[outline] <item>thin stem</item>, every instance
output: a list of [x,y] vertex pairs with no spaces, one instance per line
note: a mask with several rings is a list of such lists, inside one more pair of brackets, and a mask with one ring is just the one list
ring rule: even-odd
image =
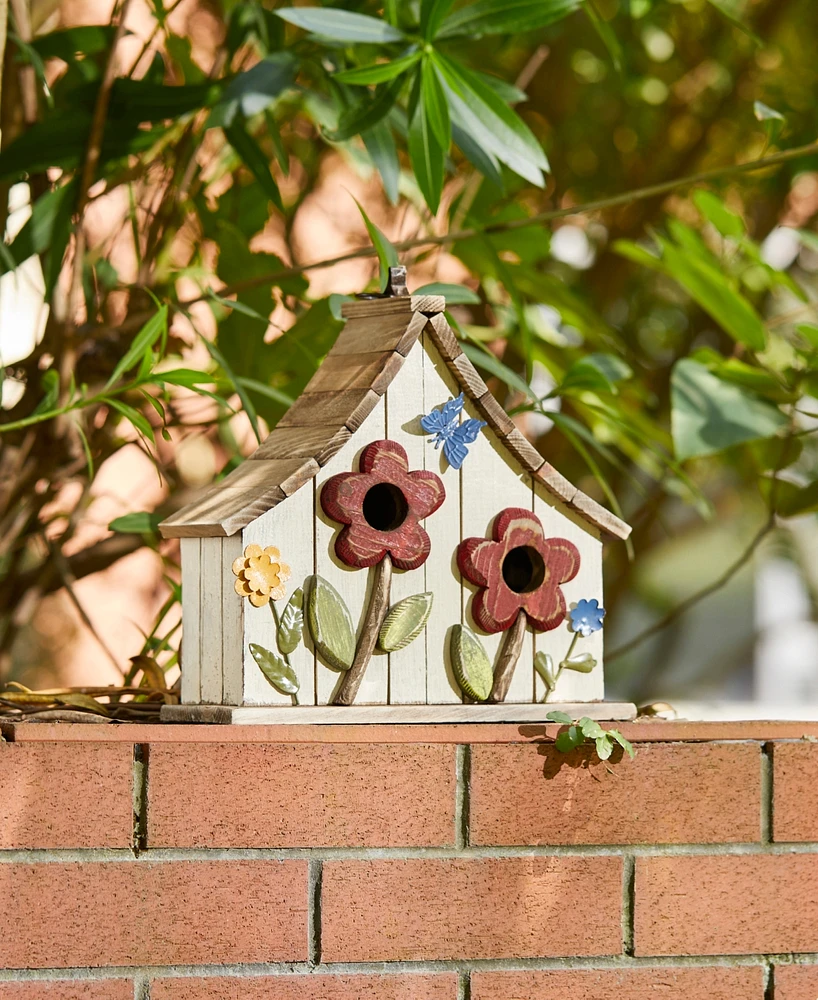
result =
[[561,675],[564,669],[564,664],[572,654],[578,640],[580,636],[580,632],[575,632],[568,649],[563,659],[561,660],[554,678],[554,685],[547,691],[542,699],[543,703],[547,702],[549,697],[555,691]]
[[516,665],[522,649],[526,634],[527,616],[524,610],[520,610],[515,622],[506,632],[494,673],[494,679],[492,689],[488,700],[492,703],[500,703],[504,701],[508,692]]
[[353,662],[343,679],[333,700],[333,705],[351,705],[354,701],[374,650],[383,620],[389,607],[392,571],[391,557],[387,553],[381,562],[375,565],[373,572],[372,588]]
[[[812,143],[740,164],[733,164],[700,172],[574,206],[541,212],[525,218],[508,220],[440,235],[424,236],[394,243],[396,250],[402,251],[424,246],[444,245],[483,235],[489,235],[538,225],[559,219],[588,213],[652,198],[689,185],[704,183],[734,174],[752,172],[777,166],[797,158],[818,153],[818,143]],[[219,295],[226,296],[276,282],[282,279],[297,276],[307,271],[326,268],[355,259],[377,255],[374,247],[366,246],[338,256],[276,271],[229,285],[221,289]],[[207,292],[194,298],[181,302],[178,307],[184,309],[209,297]]]

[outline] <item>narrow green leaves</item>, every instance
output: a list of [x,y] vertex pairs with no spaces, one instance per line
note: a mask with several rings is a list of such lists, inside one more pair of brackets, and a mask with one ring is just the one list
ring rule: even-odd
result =
[[408,597],[392,606],[387,613],[380,630],[378,644],[384,652],[394,652],[407,646],[421,634],[428,620],[433,604],[433,595],[430,591]]
[[452,6],[453,0],[421,0],[420,17],[420,28],[422,37],[428,41],[435,38],[445,17]]
[[682,359],[674,366],[671,384],[672,430],[675,453],[679,460],[711,454],[740,443],[773,436],[787,424],[787,419],[780,409],[737,385],[722,380],[701,364],[691,359]]
[[304,621],[303,606],[303,588],[297,588],[292,594],[282,614],[277,635],[278,646],[282,653],[288,654],[294,651],[301,641]]
[[114,532],[124,534],[154,534],[157,530],[163,516],[150,512],[128,513],[109,522],[108,529]]
[[293,669],[286,661],[284,657],[277,652],[269,650],[255,643],[250,643],[249,648],[253,658],[270,684],[277,690],[284,694],[291,695],[297,694],[300,686],[298,679]]
[[363,101],[346,110],[341,116],[335,129],[326,133],[328,140],[334,142],[342,142],[371,129],[380,123],[393,110],[404,84],[404,80],[399,77],[376,88],[374,96]]
[[377,43],[384,43],[400,41],[404,39],[403,33],[391,24],[376,18],[335,8],[321,7],[306,7],[302,8],[287,8],[275,10],[275,14],[289,23],[326,38],[344,42]]
[[418,50],[409,55],[387,62],[340,71],[334,75],[333,79],[343,83],[355,85],[373,85],[389,81],[394,79],[408,70],[418,62],[422,55]]
[[562,19],[579,8],[581,0],[478,0],[478,2],[462,7],[448,16],[443,23],[438,37],[445,38],[467,35],[471,37],[494,34],[533,31]]
[[232,78],[225,88],[210,114],[208,121],[209,127],[230,125],[238,115],[249,118],[267,109],[279,95],[294,84],[297,63],[293,55],[287,52],[277,52],[262,60],[250,69]]
[[480,702],[486,701],[491,692],[493,681],[493,668],[484,647],[475,633],[465,625],[454,625],[451,632],[450,650],[453,672],[464,694]]
[[146,354],[160,337],[167,336],[167,320],[168,312],[167,305],[162,305],[158,311],[142,328],[136,335],[129,348],[115,367],[105,386],[106,391],[112,386],[130,369],[143,359]]
[[400,164],[394,138],[391,131],[385,122],[382,122],[363,133],[361,137],[373,163],[381,176],[385,192],[391,204],[397,204],[399,194]]
[[416,82],[412,101],[413,109],[409,126],[408,147],[417,182],[431,212],[436,213],[439,206],[445,170],[445,161],[451,134],[446,100],[433,66],[428,60],[424,60],[420,75]]
[[306,584],[308,591],[307,620],[316,650],[325,662],[334,669],[341,671],[348,670],[352,664],[355,653],[355,633],[351,616],[343,599],[336,589],[322,577],[316,575],[309,578]]
[[268,160],[254,139],[247,130],[242,116],[237,116],[231,124],[223,126],[225,137],[247,167],[258,181],[265,193],[280,211],[284,210],[278,186],[270,171]]
[[388,280],[388,268],[399,264],[397,252],[392,244],[379,228],[371,221],[361,204],[355,199],[356,203],[365,225],[369,236],[376,251],[380,265],[380,277],[381,289],[385,288]]

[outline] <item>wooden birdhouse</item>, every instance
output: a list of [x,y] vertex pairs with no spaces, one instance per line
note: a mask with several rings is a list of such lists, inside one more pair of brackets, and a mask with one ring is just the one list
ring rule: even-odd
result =
[[537,721],[555,709],[607,719],[633,717],[633,706],[604,703],[602,648],[602,537],[626,538],[630,528],[567,481],[530,444],[492,395],[460,346],[444,316],[445,300],[437,295],[408,295],[403,268],[393,269],[387,294],[344,304],[345,327],[306,389],[250,459],[160,526],[164,536],[181,538],[183,612],[182,705],[164,709],[168,718],[228,722]]

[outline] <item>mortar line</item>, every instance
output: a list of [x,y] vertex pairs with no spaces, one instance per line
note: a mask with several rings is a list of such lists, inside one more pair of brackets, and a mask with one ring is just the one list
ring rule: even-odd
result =
[[148,788],[148,773],[150,749],[150,744],[134,744],[133,751],[133,807],[134,823],[132,847],[136,857],[147,849],[147,810]]
[[453,972],[468,975],[475,971],[489,972],[498,971],[601,970],[655,968],[763,967],[794,964],[809,966],[818,965],[818,953],[758,954],[742,955],[672,956],[621,956],[434,960],[361,962],[312,964],[308,962],[247,963],[195,965],[86,967],[35,969],[0,969],[0,982],[69,980],[94,982],[140,976],[149,981],[153,978],[230,977],[234,978],[291,975],[356,975]]
[[151,984],[150,979],[146,976],[138,973],[134,978],[134,1000],[150,1000],[151,988]]
[[458,975],[457,1000],[471,1000],[471,975],[470,970],[463,970]]
[[761,842],[765,845],[772,845],[774,836],[774,770],[773,763],[774,745],[768,742],[762,745],[761,750]]
[[623,955],[633,957],[634,953],[634,924],[635,902],[635,858],[631,853],[623,856],[623,871],[622,876],[623,888],[622,911],[622,935]]
[[469,847],[470,825],[470,789],[471,767],[471,747],[467,744],[460,744],[456,746],[455,770],[456,774],[455,807],[455,845],[457,850],[461,851]]
[[322,891],[323,861],[316,859],[311,859],[308,864],[308,963],[313,968],[321,964],[322,907]]
[[775,990],[775,983],[774,979],[775,975],[774,967],[772,963],[768,961],[765,965],[763,983],[763,1000],[774,1000]]
[[818,843],[778,842],[768,845],[757,843],[726,844],[612,845],[576,845],[429,847],[403,848],[397,847],[347,848],[327,847],[305,848],[150,848],[140,851],[138,858],[130,848],[50,849],[14,849],[0,850],[0,864],[21,863],[29,864],[127,862],[135,863],[180,862],[321,860],[428,860],[501,858],[604,857],[686,857],[713,856],[730,857],[753,856],[789,856],[797,854],[818,854]]

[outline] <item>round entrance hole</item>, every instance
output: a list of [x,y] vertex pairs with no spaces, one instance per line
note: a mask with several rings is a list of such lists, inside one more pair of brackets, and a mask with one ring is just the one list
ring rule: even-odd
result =
[[391,483],[378,483],[370,488],[365,495],[362,508],[365,520],[370,526],[379,531],[388,532],[395,530],[404,522],[408,514],[408,504],[404,495],[400,489]]
[[542,557],[538,550],[529,546],[520,546],[512,549],[506,554],[502,564],[502,575],[507,586],[516,593],[528,593],[537,589],[543,582],[545,575],[545,565]]

